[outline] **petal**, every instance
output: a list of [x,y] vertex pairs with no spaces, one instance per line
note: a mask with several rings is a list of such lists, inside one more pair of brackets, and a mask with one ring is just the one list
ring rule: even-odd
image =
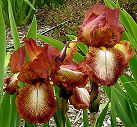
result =
[[97,15],[95,16],[99,15],[105,10],[106,6],[103,4],[96,4],[94,5],[89,9],[85,12],[84,17],[84,21],[85,21],[93,14]]
[[71,64],[71,63],[73,59],[73,54],[74,54],[78,51],[77,44],[79,42],[75,41],[71,41],[70,43],[69,41],[67,45],[66,43],[66,45],[60,53],[59,56],[56,57],[55,60],[56,61],[60,62],[66,65],[67,64]]
[[32,70],[34,69],[31,68],[32,65],[31,64],[33,63],[29,62],[25,64],[22,68],[18,76],[18,80],[23,81],[21,82],[34,83],[36,81],[40,78],[38,74]]
[[47,53],[50,64],[53,70],[54,68],[56,70],[60,64],[61,63],[55,62],[55,58],[59,55],[60,51],[56,48],[45,44],[44,47],[47,47]]
[[17,93],[19,88],[18,85],[18,79],[17,78],[18,74],[14,74],[14,75],[10,77],[5,79],[4,82],[6,84],[7,84],[6,88],[4,88],[4,92],[5,90],[8,94],[13,95],[16,91]]
[[115,45],[115,48],[119,50],[125,55],[126,64],[128,67],[128,63],[131,58],[135,55],[135,53],[130,46],[130,42],[126,41],[120,41],[120,43]]
[[12,72],[12,73],[16,73],[20,71],[22,66],[25,64],[26,58],[25,47],[23,46],[21,47],[12,54],[10,58],[10,68]]
[[83,42],[89,46],[96,46],[94,47],[106,46],[107,43],[107,47],[112,47],[117,43],[120,41],[122,34],[123,33],[125,29],[124,28],[119,22],[119,9],[115,9],[115,10],[110,9],[106,6],[105,5],[101,5],[97,4],[98,5],[95,5],[85,13],[84,17],[84,21],[82,25],[80,27],[79,25],[78,37],[78,41],[82,41]]
[[38,56],[38,59],[36,59],[32,62],[31,67],[32,70],[39,75],[40,78],[45,78],[46,80],[48,76],[49,77],[51,74],[53,70],[59,70],[59,68],[58,68],[60,64],[56,62],[55,63],[55,59],[60,52],[57,48],[49,46],[50,45],[44,45],[44,47],[41,54]]
[[52,47],[48,45],[44,45],[43,49],[42,50],[41,54],[38,55],[36,60],[35,58],[33,61],[34,62],[28,62],[22,69],[18,77],[19,80],[23,82],[26,82],[30,84],[32,83],[32,84],[36,82],[37,80],[42,79],[46,79],[47,81],[47,79],[51,74],[53,70],[59,70],[59,68],[58,68],[60,64],[58,64],[58,63],[54,61],[55,57],[58,55],[59,51],[57,48]]
[[82,109],[89,108],[90,100],[90,96],[88,92],[85,88],[75,88],[73,91],[73,93],[69,100],[72,105],[77,109]]
[[54,97],[54,94],[52,86],[49,84],[42,84],[39,82],[38,81],[36,85],[28,84],[23,88],[21,90],[16,98],[16,100],[17,110],[22,119],[29,121],[31,123],[37,124],[40,123],[44,123],[48,122],[51,117],[52,117],[55,112],[57,107],[56,106],[56,101]]
[[35,59],[37,59],[37,57],[42,51],[42,47],[38,47],[36,44],[36,40],[35,42],[32,38],[28,39],[26,37],[22,40],[24,40],[25,46],[26,49],[30,59],[32,61]]
[[76,87],[83,87],[87,84],[88,80],[88,75],[85,73],[78,71],[77,70],[78,67],[76,65],[72,64],[70,65],[63,65],[61,66],[59,71],[51,75],[51,79],[53,80],[55,85],[60,85],[64,87],[68,90],[71,90]]
[[119,17],[120,9],[117,8],[113,10],[108,8],[108,6],[105,10],[106,18],[106,20],[108,24],[114,33],[115,34],[114,41],[118,42],[116,43],[120,42],[122,35],[122,34],[125,30],[124,26],[119,23]]
[[84,21],[82,25],[77,28],[79,28],[78,35],[78,41],[80,41],[88,45],[89,46],[91,46],[93,42],[92,43],[92,39],[95,39],[92,37],[93,31],[94,31],[99,28],[104,26],[106,23],[104,11],[101,15],[97,16],[94,14],[92,14],[85,22]]
[[99,83],[103,85],[105,85],[105,84],[109,86],[110,85],[114,85],[117,81],[117,80],[122,74],[125,66],[126,60],[125,62],[125,57],[123,53],[115,48],[105,49],[104,50],[102,49],[91,47],[89,49],[89,53],[87,54],[86,63],[88,67],[90,72],[91,78],[94,82]]

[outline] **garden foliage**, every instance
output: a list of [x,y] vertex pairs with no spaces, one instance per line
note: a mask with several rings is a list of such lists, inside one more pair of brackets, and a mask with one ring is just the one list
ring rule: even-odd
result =
[[[90,126],[88,118],[88,108],[91,113],[96,112],[100,109],[102,109],[102,105],[99,106],[99,102],[100,98],[99,94],[97,90],[97,83],[106,84],[110,87],[104,86],[103,87],[109,99],[109,103],[107,101],[103,110],[97,119],[95,127],[101,127],[102,125],[109,107],[111,108],[110,114],[111,116],[111,126],[117,127],[116,115],[119,117],[125,127],[133,126],[134,127],[137,125],[137,98],[136,100],[137,92],[137,70],[136,66],[137,62],[137,57],[136,53],[134,53],[137,49],[137,25],[130,15],[123,9],[120,9],[120,17],[119,22],[124,25],[122,27],[120,24],[118,29],[122,31],[117,31],[115,30],[117,38],[113,38],[113,42],[109,44],[103,43],[103,45],[96,46],[96,42],[94,45],[90,45],[89,38],[87,39],[84,33],[85,29],[87,24],[84,24],[79,27],[80,31],[78,37],[79,44],[76,40],[73,40],[77,38],[71,34],[67,36],[74,41],[65,46],[65,44],[59,41],[54,39],[37,33],[37,26],[36,17],[34,16],[28,33],[24,39],[25,46],[20,47],[20,43],[15,22],[16,20],[13,15],[15,13],[12,7],[10,0],[8,0],[8,6],[6,2],[8,13],[6,14],[2,11],[2,7],[0,3],[0,58],[0,86],[1,90],[0,107],[0,127],[21,127],[21,120],[20,116],[24,119],[29,121],[25,121],[25,127],[36,127],[38,122],[48,122],[44,124],[43,123],[43,127],[49,127],[49,122],[48,124],[49,117],[53,116],[57,127],[68,126],[66,127],[71,127],[70,121],[66,112],[67,108],[66,100],[68,100],[71,94],[72,90],[76,92],[74,96],[70,98],[71,105],[72,103],[76,109],[80,107],[74,101],[78,94],[79,96],[79,90],[74,88],[78,81],[78,86],[85,85],[87,76],[83,71],[83,67],[79,69],[77,64],[74,64],[73,67],[65,65],[62,66],[62,59],[64,64],[69,63],[72,59],[72,53],[74,53],[74,58],[75,62],[79,62],[83,60],[87,54],[86,63],[92,71],[90,74],[91,77],[94,82],[90,81],[92,88],[90,96],[90,105],[87,104],[87,101],[81,101],[87,109],[83,109],[83,126],[88,127]],[[100,50],[99,47],[101,46],[101,50],[105,50],[113,48],[117,48],[117,52],[121,58],[119,58],[114,53],[114,57],[116,57],[117,61],[124,59],[125,62],[115,65],[122,69],[127,66],[127,63],[130,58],[129,67],[132,75],[122,74],[116,70],[118,76],[113,78],[116,80],[109,80],[109,76],[107,80],[103,80],[101,76],[96,75],[96,69],[94,72],[94,66],[90,66],[91,59],[91,52],[95,52]],[[47,117],[48,118],[38,119],[42,117],[35,118],[23,110],[25,110],[20,108],[21,100],[24,101],[24,108],[27,103],[25,95],[29,93],[34,87],[43,90],[44,95],[48,95],[45,98],[48,100],[50,98],[54,104],[50,104],[50,100],[46,102],[51,106],[49,110],[51,116]],[[9,24],[10,24],[15,51],[11,56],[10,60],[11,74],[11,78],[17,78],[17,75],[19,75],[18,79],[20,80],[13,91],[6,89],[4,89],[8,92],[3,92],[4,82],[4,78],[9,61],[9,55],[6,51],[6,36],[4,20],[3,16],[8,17],[9,15]],[[123,50],[118,47],[120,46],[115,46],[115,42],[120,41],[121,38],[121,44],[128,46],[131,55],[125,54],[126,57],[122,54]],[[104,0],[105,4],[111,9],[120,8],[119,3],[115,3],[110,0]],[[35,45],[37,37],[46,43],[44,47],[39,47]],[[41,62],[44,62],[40,66],[44,67],[45,62],[50,69],[48,73],[46,71],[43,73],[42,69],[37,66]],[[55,84],[59,84],[58,86],[54,86],[56,101],[54,100],[52,87],[52,83]],[[64,97],[64,94],[60,88],[65,88],[63,87],[68,87],[63,91],[68,92],[67,97]],[[20,87],[21,91],[18,95],[14,94],[19,87]],[[64,107],[62,108],[59,106],[65,106],[59,104],[60,100],[66,106],[64,112]],[[76,71],[80,76],[80,77],[73,75],[73,71]],[[70,86],[70,80],[72,80],[72,76],[74,76],[73,82],[71,82],[74,87]],[[18,64],[15,60],[16,56],[18,59],[22,58]],[[66,78],[66,72],[71,74],[70,78]],[[82,90],[80,94],[83,94],[88,101],[89,97],[85,96],[86,92],[82,93]],[[100,41],[94,35],[92,40]],[[105,43],[106,40],[102,36],[98,35]],[[127,41],[129,41],[134,52],[129,48],[129,44]],[[51,84],[43,79],[47,79],[49,77],[48,81],[53,80]],[[41,72],[39,75],[35,74],[34,71],[37,72],[37,71]],[[51,86],[44,86],[43,83],[46,83]],[[62,70],[58,71],[58,67],[62,67]],[[104,33],[103,36],[106,36],[110,33]],[[82,84],[76,79],[81,79]],[[58,57],[56,55],[62,50]],[[70,48],[72,52],[69,54],[70,50],[67,49]],[[95,63],[94,59],[92,59],[92,63]],[[6,84],[10,83],[6,79]],[[56,58],[56,64],[53,58]],[[67,72],[69,69],[73,69],[71,71]],[[49,96],[48,92],[53,94]],[[69,55],[69,59],[65,57]],[[36,86],[32,84],[36,82]],[[30,124],[29,122],[34,123],[36,124]],[[16,75],[19,71],[21,73]],[[13,95],[6,94],[8,93],[13,94]],[[42,108],[43,105],[39,104]],[[124,40],[127,40],[126,44]],[[26,81],[27,85],[24,85]],[[95,97],[91,96],[95,94]],[[16,98],[16,104],[14,103]],[[32,117],[29,119],[29,115]],[[18,4],[17,6],[22,6]],[[123,27],[125,27],[125,32]],[[68,50],[68,52],[63,52]],[[40,59],[35,59],[38,57]],[[113,84],[115,86],[110,86]],[[87,12],[87,16],[89,15]],[[107,30],[111,33],[111,31]],[[26,76],[26,72],[28,75]],[[83,80],[83,76],[85,76]],[[65,77],[65,81],[63,80]],[[86,22],[86,15],[85,20]],[[51,45],[52,47],[48,46]]]

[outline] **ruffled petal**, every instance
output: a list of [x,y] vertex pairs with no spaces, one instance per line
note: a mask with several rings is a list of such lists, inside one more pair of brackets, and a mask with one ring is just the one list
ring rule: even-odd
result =
[[80,71],[77,71],[78,67],[74,63],[69,65],[64,65],[60,66],[60,70],[55,73],[51,75],[52,80],[53,80],[55,85],[59,85],[64,87],[68,90],[71,90],[76,87],[83,87],[87,84],[88,80],[88,74],[85,73]]
[[30,62],[29,62],[25,64],[22,68],[18,76],[18,80],[19,80],[23,82],[25,82],[31,84],[35,83],[39,78],[40,78],[38,73],[34,72],[32,68],[30,67],[32,67],[32,63]]
[[10,68],[12,73],[16,73],[20,71],[22,66],[25,65],[26,58],[25,47],[23,46],[21,47],[12,54],[10,58]]
[[89,9],[85,12],[84,17],[84,22],[86,22],[86,20],[90,17],[92,17],[90,16],[94,14],[96,16],[100,15],[105,9],[107,7],[103,4],[96,4],[94,5]]
[[21,90],[16,98],[16,100],[17,110],[22,119],[29,121],[31,123],[37,124],[40,123],[44,123],[48,122],[51,117],[52,117],[56,110],[57,106],[56,101],[54,97],[54,94],[52,86],[49,84],[42,84],[38,82],[37,83],[36,85],[28,84],[23,88]]
[[60,51],[55,47],[50,46],[46,44],[45,43],[44,47],[47,48],[47,53],[50,64],[52,69],[57,70],[58,68],[61,64],[55,61],[55,58],[59,55]]
[[78,51],[77,44],[79,42],[75,41],[71,41],[70,43],[69,41],[67,45],[66,43],[66,45],[60,53],[59,56],[57,56],[55,60],[62,63],[66,65],[68,64],[72,64],[71,63],[73,59],[73,54],[74,54]]
[[81,41],[89,46],[99,47],[101,46],[112,47],[117,43],[120,41],[122,34],[123,33],[125,29],[124,28],[119,22],[119,9],[115,9],[115,10],[110,9],[106,6],[104,5],[99,4],[95,5],[86,12],[84,16],[84,21],[82,25],[80,27],[79,25],[78,37],[78,41]]
[[119,50],[125,55],[126,64],[128,67],[128,63],[131,58],[135,55],[135,53],[130,46],[130,42],[126,41],[120,41],[120,43],[115,45],[115,48]]
[[44,46],[41,53],[37,56],[37,59],[35,59],[31,62],[28,62],[22,69],[18,77],[19,80],[23,82],[28,82],[26,83],[32,84],[39,80],[39,79],[43,79],[47,80],[49,76],[50,76],[54,69],[55,71],[59,70],[59,65],[61,64],[58,64],[58,63],[54,61],[55,57],[59,54],[60,51],[56,48],[52,47],[48,45],[44,45]]
[[86,61],[86,65],[88,66],[90,73],[91,78],[94,82],[99,83],[103,85],[109,85],[107,86],[114,85],[117,81],[117,80],[123,73],[124,68],[126,64],[125,57],[123,53],[117,49],[116,48],[104,49],[102,47],[102,49],[91,47],[89,49],[89,53],[87,55]]
[[19,94],[18,93],[18,88],[19,90],[18,83],[18,79],[17,78],[18,74],[14,74],[14,75],[10,77],[5,79],[4,82],[6,84],[7,84],[6,88],[4,88],[4,92],[5,90],[8,94],[13,95],[15,93]]
[[70,105],[71,104],[77,109],[82,109],[89,108],[90,100],[90,96],[87,90],[88,89],[82,88],[75,88],[74,90],[73,88],[73,93],[69,100],[70,101]]
[[31,62],[35,59],[37,59],[37,57],[42,51],[42,47],[38,47],[36,44],[36,40],[35,42],[32,38],[28,39],[26,37],[22,40],[24,40],[25,46],[26,49],[28,54],[31,61]]

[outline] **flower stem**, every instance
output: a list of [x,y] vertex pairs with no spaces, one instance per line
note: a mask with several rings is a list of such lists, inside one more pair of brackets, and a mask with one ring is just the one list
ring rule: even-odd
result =
[[97,114],[99,108],[100,100],[100,95],[98,90],[98,86],[95,82],[91,82],[90,80],[91,89],[90,98],[90,109],[89,107],[90,113],[90,119],[91,127],[95,127],[97,120],[98,115]]
[[62,127],[66,127],[67,116],[68,116],[67,112],[69,108],[68,100],[72,94],[73,91],[69,91],[64,88],[61,87],[60,89],[59,102],[60,111],[62,116],[63,123]]

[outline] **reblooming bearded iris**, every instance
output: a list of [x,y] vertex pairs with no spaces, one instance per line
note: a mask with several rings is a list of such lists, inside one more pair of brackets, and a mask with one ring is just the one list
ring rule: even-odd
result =
[[134,55],[135,54],[129,46],[130,46],[130,42],[126,41],[120,41],[121,39],[122,33],[124,32],[124,28],[119,22],[119,9],[115,9],[115,10],[110,9],[106,6],[101,4],[97,4],[92,6],[93,7],[88,10],[87,10],[84,16],[84,20],[83,24],[79,27],[78,37],[78,41],[80,41],[88,45],[89,47],[89,51],[85,59],[83,64],[89,69],[89,72],[92,80],[97,83],[104,85],[109,85],[107,86],[114,85],[117,81],[117,80],[123,73],[124,67],[128,66],[128,62]]
[[[77,70],[78,68],[78,64],[72,61],[73,58],[67,57],[76,51],[71,50],[70,52],[70,49],[76,48],[76,44],[72,45],[74,46],[66,47],[65,52],[66,50],[65,57],[63,55],[64,62],[67,61],[71,63],[70,65],[64,65],[60,62],[59,61],[57,56],[59,55],[60,51],[56,48],[50,46],[44,43],[44,47],[39,47],[37,46],[35,41],[31,39],[24,38],[25,46],[20,47],[20,48],[11,55],[10,62],[10,66],[11,70],[14,74],[13,76],[6,79],[5,78],[5,82],[7,85],[5,91],[10,94],[14,94],[16,91],[17,95],[16,100],[17,110],[21,117],[22,118],[30,122],[31,123],[44,123],[48,122],[55,112],[57,107],[56,101],[54,97],[53,84],[58,86],[65,89],[72,90],[77,87],[82,87],[86,85],[88,81],[88,75],[84,73]],[[24,82],[26,83],[23,88],[19,91],[18,81]],[[29,60],[27,60],[26,53],[26,51],[29,57]]]
[[[13,76],[5,79],[6,86],[5,91],[10,94],[17,93],[16,102],[18,112],[22,118],[32,123],[44,123],[48,121],[52,117],[56,110],[57,106],[56,101],[54,97],[53,85],[57,85],[61,89],[65,90],[64,94],[73,92],[68,98],[75,108],[79,109],[82,108],[89,108],[90,102],[90,96],[87,90],[79,87],[83,87],[87,84],[89,76],[97,85],[97,83],[110,86],[116,84],[117,80],[123,73],[124,67],[128,66],[128,62],[135,54],[130,47],[130,43],[127,41],[120,41],[124,28],[119,22],[119,9],[114,10],[110,9],[104,5],[100,4],[97,4],[92,6],[89,10],[87,10],[84,16],[84,20],[83,25],[79,26],[78,37],[76,41],[69,42],[63,49],[61,53],[57,48],[55,48],[50,46],[44,43],[44,47],[38,47],[35,41],[31,39],[24,38],[25,46],[21,47],[11,55],[10,62],[10,66]],[[73,62],[73,53],[76,53],[78,49],[77,49],[76,45],[78,42],[82,42],[89,46],[89,51],[83,61],[79,63]],[[18,81],[26,83],[20,91],[19,90]],[[27,53],[29,57],[27,60]]]

